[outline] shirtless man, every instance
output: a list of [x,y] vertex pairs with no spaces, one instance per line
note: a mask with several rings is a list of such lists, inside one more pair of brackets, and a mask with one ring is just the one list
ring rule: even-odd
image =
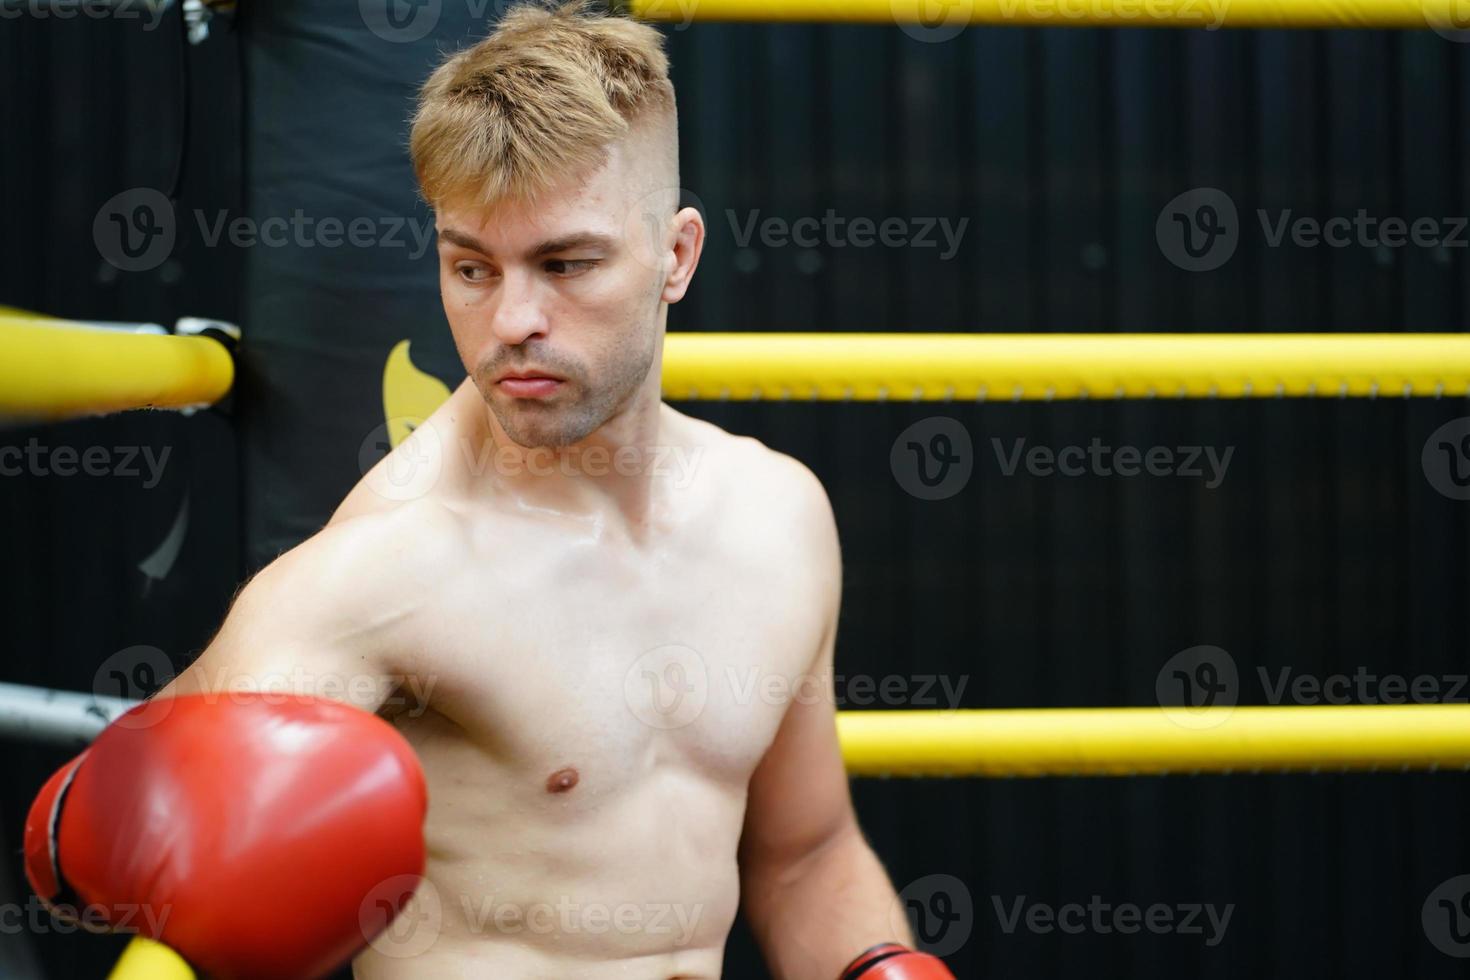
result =
[[424,85],[411,147],[423,195],[436,209],[443,306],[468,377],[436,412],[363,478],[322,531],[264,568],[240,594],[215,641],[159,697],[275,686],[345,701],[390,719],[420,758],[428,787],[427,867],[412,911],[354,959],[357,978],[718,978],[725,944],[740,901],[775,977],[948,978],[937,959],[887,945],[853,968],[854,956],[885,942],[911,943],[893,888],[856,824],[835,729],[832,668],[841,579],[838,540],[830,505],[817,479],[799,462],[660,403],[661,357],[668,307],[686,294],[706,235],[699,212],[678,206],[676,112],[661,38],[653,28],[571,6],[512,8],[491,36],[447,60]]

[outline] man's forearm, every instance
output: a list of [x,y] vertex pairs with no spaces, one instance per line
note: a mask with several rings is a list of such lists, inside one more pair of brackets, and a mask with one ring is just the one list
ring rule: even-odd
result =
[[746,916],[776,980],[836,980],[845,966],[864,949],[889,940],[911,945],[912,937],[885,870],[855,825],[797,860],[777,864],[754,862],[742,873]]

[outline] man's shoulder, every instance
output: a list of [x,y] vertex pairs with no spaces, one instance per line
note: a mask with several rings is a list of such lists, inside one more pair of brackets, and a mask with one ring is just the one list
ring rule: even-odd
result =
[[740,490],[749,499],[756,499],[770,509],[801,521],[821,520],[830,517],[831,505],[824,486],[811,468],[794,456],[768,446],[754,437],[737,436],[738,445],[730,449]]
[[823,623],[836,616],[840,601],[842,565],[840,541],[832,505],[822,483],[810,467],[795,457],[747,436],[726,435],[720,479],[722,503],[714,516],[722,530],[717,539],[729,546],[720,556],[734,568],[757,575],[765,588],[771,586],[808,609],[818,609]]
[[795,457],[767,445],[756,437],[732,433],[713,423],[685,416],[691,450],[708,455],[720,463],[722,483],[738,485],[740,489],[771,499],[784,499],[802,506],[821,508],[828,506],[826,493],[819,479],[808,466]]
[[454,563],[455,555],[463,546],[465,532],[463,519],[434,498],[423,498],[333,519],[327,526],[278,558],[260,574],[287,586],[299,582],[336,585],[340,591],[370,603],[385,591],[428,585]]
[[810,467],[795,457],[773,448],[754,437],[729,433],[705,422],[713,431],[700,443],[716,462],[713,481],[719,485],[717,512],[724,518],[737,514],[749,520],[735,522],[747,528],[757,524],[764,533],[748,535],[751,543],[764,548],[773,534],[806,551],[835,549],[836,529],[831,502],[822,483]]

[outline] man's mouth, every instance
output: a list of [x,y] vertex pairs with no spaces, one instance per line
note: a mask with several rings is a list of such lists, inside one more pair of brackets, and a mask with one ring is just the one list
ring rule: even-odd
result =
[[543,398],[555,392],[564,381],[552,375],[534,372],[511,372],[504,375],[497,381],[497,387],[513,397],[522,398]]

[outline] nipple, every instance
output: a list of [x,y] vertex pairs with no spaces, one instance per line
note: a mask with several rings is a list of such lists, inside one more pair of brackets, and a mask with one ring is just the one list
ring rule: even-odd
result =
[[569,791],[576,786],[579,780],[579,775],[576,769],[571,767],[566,767],[556,771],[549,776],[546,782],[546,788],[549,793],[563,793]]

